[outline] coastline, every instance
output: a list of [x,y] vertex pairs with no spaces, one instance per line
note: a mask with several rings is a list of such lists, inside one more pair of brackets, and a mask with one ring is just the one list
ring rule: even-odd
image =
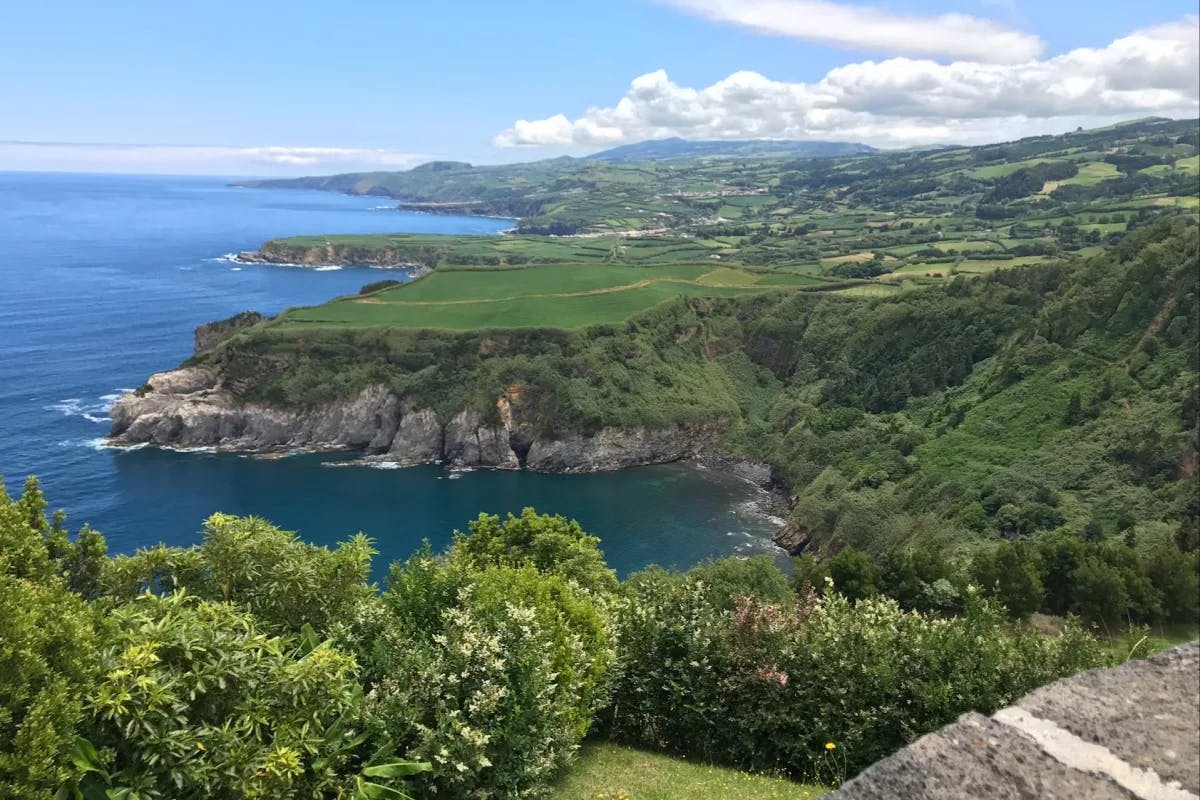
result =
[[432,268],[420,263],[408,261],[365,263],[358,260],[322,260],[304,263],[274,260],[268,256],[262,255],[260,251],[239,251],[241,252],[223,254],[215,260],[232,263],[265,266],[323,270],[360,267],[373,269],[407,271],[414,280],[432,272]]

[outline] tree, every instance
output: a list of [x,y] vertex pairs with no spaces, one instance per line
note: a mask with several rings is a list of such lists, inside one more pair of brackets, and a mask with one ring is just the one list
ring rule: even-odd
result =
[[1070,426],[1077,424],[1083,417],[1082,404],[1079,392],[1074,390],[1070,397],[1063,416],[1063,423]]
[[1174,546],[1164,545],[1156,549],[1146,563],[1146,574],[1153,585],[1161,592],[1164,615],[1169,622],[1195,624],[1200,614],[1200,565],[1197,553],[1181,553]]
[[823,593],[825,586],[825,581],[828,575],[828,571],[825,565],[817,562],[810,553],[803,553],[792,560],[794,567],[791,582],[794,592],[798,595],[803,595],[810,590],[817,594]]
[[1045,591],[1045,607],[1050,614],[1065,615],[1075,606],[1075,594],[1074,573],[1083,559],[1086,547],[1083,542],[1076,538],[1063,534],[1051,534],[1040,539],[1037,544],[1040,577]]
[[836,590],[849,600],[860,600],[875,596],[878,592],[878,571],[871,559],[866,553],[847,547],[827,562],[827,568]]
[[1040,609],[1045,596],[1045,591],[1038,573],[1035,557],[1021,542],[1003,542],[991,552],[977,555],[972,565],[972,573],[986,594],[995,597],[1007,608],[1011,616],[1018,619],[1026,617]]
[[1111,629],[1124,622],[1130,606],[1130,600],[1123,580],[1118,571],[1096,556],[1087,556],[1075,570],[1072,577],[1075,610],[1083,617],[1102,624]]

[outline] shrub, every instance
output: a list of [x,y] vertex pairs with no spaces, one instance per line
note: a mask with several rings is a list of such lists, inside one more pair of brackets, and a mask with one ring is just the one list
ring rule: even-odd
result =
[[60,785],[76,774],[67,756],[83,713],[81,698],[89,692],[97,670],[97,639],[90,610],[57,573],[44,536],[50,531],[44,516],[45,503],[35,479],[30,479],[20,500],[13,501],[0,484],[0,798],[49,798]]
[[204,522],[204,543],[194,548],[169,548],[161,545],[111,560],[102,579],[109,595],[126,601],[146,590],[166,593],[180,588],[205,599],[233,601],[249,609],[260,623],[277,632],[299,632],[306,623],[323,633],[337,620],[345,618],[356,603],[373,592],[367,583],[373,550],[367,537],[358,534],[332,550],[300,541],[293,533],[282,531],[263,519],[214,514]]
[[568,520],[560,515],[539,515],[533,508],[525,508],[519,517],[509,514],[502,522],[499,516],[483,514],[468,524],[469,536],[456,531],[450,553],[451,560],[477,570],[490,566],[531,567],[544,574],[555,574],[590,592],[611,592],[617,588],[616,574],[605,564],[598,537],[586,534],[575,520]]
[[943,618],[904,611],[890,598],[851,602],[836,594],[802,596],[800,603],[779,605],[747,593],[728,612],[716,608],[703,583],[691,576],[650,569],[627,580],[613,613],[623,659],[610,707],[602,714],[608,732],[616,738],[757,770],[782,770],[797,778],[815,777],[827,742],[836,742],[852,773],[970,709],[988,712],[1055,678],[1102,662],[1098,644],[1071,622],[1063,635],[1052,639],[1009,623],[1002,607],[969,595],[963,617]]
[[363,655],[369,688],[366,712],[372,737],[393,742],[406,757],[433,762],[434,769],[421,785],[439,797],[519,797],[536,795],[569,760],[606,695],[605,675],[613,657],[607,620],[587,593],[559,576],[539,573],[533,566],[487,566],[479,570],[454,560],[443,562],[426,551],[393,568],[383,598],[361,605],[356,621],[345,635]]
[[326,645],[306,648],[295,638],[264,634],[252,616],[232,604],[202,600],[181,592],[163,596],[144,594],[110,614],[102,655],[103,677],[90,700],[93,718],[86,739],[97,748],[87,783],[109,788],[109,797],[137,796],[146,800],[206,798],[325,798],[346,787],[353,764],[354,731],[351,722],[360,697],[354,660]]
[[71,594],[58,578],[39,583],[5,574],[0,556],[0,798],[47,798],[75,773],[67,757],[83,712],[80,698],[87,692],[96,671],[96,641],[91,614],[80,599]]

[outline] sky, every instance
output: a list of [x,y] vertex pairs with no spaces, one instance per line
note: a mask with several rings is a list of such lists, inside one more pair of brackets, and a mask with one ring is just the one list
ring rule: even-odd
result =
[[758,138],[857,141],[881,147],[994,142],[1148,116],[1200,117],[1200,31],[1196,0],[965,0],[957,3],[938,0],[508,0],[289,2],[229,0],[177,4],[158,0],[40,0],[0,4],[0,170],[193,173],[231,175],[293,175],[404,168],[435,158],[498,163],[591,152],[649,138],[733,139]]

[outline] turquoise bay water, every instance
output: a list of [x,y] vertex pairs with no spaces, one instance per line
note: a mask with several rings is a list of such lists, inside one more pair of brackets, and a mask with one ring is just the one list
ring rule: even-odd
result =
[[273,313],[289,306],[317,303],[391,274],[360,267],[325,271],[230,263],[221,254],[254,248],[267,238],[298,234],[393,232],[494,233],[509,225],[501,220],[408,214],[389,209],[381,200],[320,193],[236,189],[214,178],[0,173],[0,474],[14,493],[27,474],[39,474],[52,507],[65,507],[73,527],[87,521],[106,535],[112,551],[125,552],[157,541],[185,545],[198,541],[201,521],[213,511],[263,516],[317,543],[331,544],[360,529],[377,541],[376,575],[392,560],[406,556],[427,537],[437,549],[479,512],[502,513],[530,506],[576,518],[600,538],[610,564],[623,574],[651,563],[685,567],[711,556],[771,551],[772,522],[752,510],[762,494],[739,480],[678,465],[646,467],[609,474],[563,476],[479,471],[448,476],[436,467],[395,470],[329,465],[337,457],[312,455],[270,460],[235,455],[107,450],[98,444],[108,429],[107,409],[120,390],[140,385],[150,373],[174,367],[191,353],[193,326],[249,309]]

